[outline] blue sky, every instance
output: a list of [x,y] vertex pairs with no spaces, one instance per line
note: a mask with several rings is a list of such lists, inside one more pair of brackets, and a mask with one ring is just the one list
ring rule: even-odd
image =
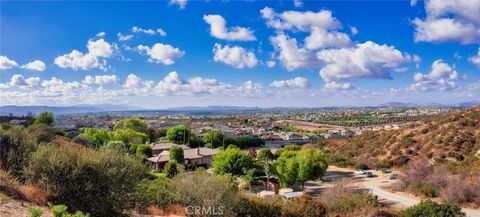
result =
[[372,105],[393,101],[421,103],[455,103],[480,99],[480,1],[452,1],[434,0],[423,2],[391,1],[193,1],[136,2],[0,2],[0,99],[2,104],[34,105],[123,104],[148,108],[161,108],[192,105],[234,105],[267,107],[276,106],[304,106],[309,107],[355,105]]

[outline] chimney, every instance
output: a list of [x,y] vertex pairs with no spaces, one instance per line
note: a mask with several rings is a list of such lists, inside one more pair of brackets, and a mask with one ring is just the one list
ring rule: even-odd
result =
[[196,152],[197,155],[200,155],[200,148],[197,147]]

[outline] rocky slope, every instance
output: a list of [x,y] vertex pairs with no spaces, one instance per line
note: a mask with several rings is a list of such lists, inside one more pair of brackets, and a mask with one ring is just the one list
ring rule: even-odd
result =
[[476,107],[457,113],[447,114],[435,120],[424,121],[413,123],[400,129],[387,131],[385,130],[370,132],[347,139],[333,139],[324,141],[321,145],[329,157],[331,162],[335,164],[339,164],[352,165],[356,163],[363,163],[373,167],[395,166],[398,167],[402,166],[412,159],[419,157],[425,157],[436,163],[442,163],[467,166],[477,165],[480,169],[480,107]]

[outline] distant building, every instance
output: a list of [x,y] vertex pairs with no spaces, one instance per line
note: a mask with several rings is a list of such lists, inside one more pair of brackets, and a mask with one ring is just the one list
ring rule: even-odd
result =
[[176,146],[182,147],[183,149],[187,149],[188,147],[184,145],[179,145],[172,143],[160,143],[158,144],[153,144],[152,147],[152,155],[156,156],[157,155],[164,151],[169,151],[171,147]]
[[[196,166],[203,165],[207,167],[207,168],[211,166],[211,162],[214,155],[220,151],[217,149],[213,149],[201,147],[199,148],[189,148],[182,146],[184,153],[185,165],[191,165]],[[169,149],[167,150],[163,149],[168,146],[166,144],[163,146],[159,146],[164,150],[157,155],[146,159],[154,164],[156,169],[159,170],[169,161]]]

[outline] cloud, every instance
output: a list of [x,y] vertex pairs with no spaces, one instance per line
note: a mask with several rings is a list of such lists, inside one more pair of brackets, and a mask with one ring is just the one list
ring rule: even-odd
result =
[[10,60],[8,57],[4,56],[0,56],[0,70],[4,70],[9,69],[16,67],[18,67],[18,65],[14,60]]
[[94,68],[98,68],[106,71],[107,65],[107,61],[102,58],[107,58],[111,57],[114,51],[114,47],[107,42],[103,39],[98,39],[97,41],[89,40],[87,44],[88,52],[84,54],[79,51],[73,49],[71,53],[56,57],[54,62],[58,66],[62,68],[70,68],[74,70],[86,70]]
[[233,86],[222,83],[214,79],[205,78],[201,77],[194,77],[187,81],[183,80],[176,71],[172,71],[166,76],[161,80],[160,80],[155,88],[156,93],[163,96],[166,95],[207,95],[205,94],[221,95],[233,89]]
[[254,53],[246,50],[242,47],[236,46],[231,47],[228,45],[223,46],[219,44],[215,44],[213,49],[214,55],[214,62],[222,62],[235,68],[241,69],[245,67],[252,68],[256,66],[258,62]]
[[266,63],[267,67],[272,68],[276,65],[276,62],[274,61],[267,61]]
[[298,88],[302,89],[305,88],[310,87],[310,83],[309,82],[306,78],[302,77],[295,77],[295,78],[287,80],[274,80],[270,85],[270,86],[278,88],[286,87],[289,88]]
[[120,33],[117,33],[118,40],[121,41],[127,41],[132,39],[133,37],[134,36],[130,34],[126,35],[123,35],[123,34],[119,32]]
[[45,63],[39,60],[35,60],[35,61],[28,63],[22,66],[21,67],[21,68],[31,70],[39,71],[43,71],[47,68],[46,67]]
[[410,91],[431,91],[437,89],[444,90],[448,90],[453,89],[457,87],[455,81],[459,78],[457,72],[454,68],[454,66],[451,66],[444,62],[440,59],[434,61],[431,67],[431,71],[427,74],[417,73],[413,76],[416,83],[412,84],[409,88]]
[[419,42],[423,41],[437,43],[451,41],[455,41],[464,44],[476,44],[480,43],[480,15],[479,11],[480,7],[480,1],[471,1],[453,0],[449,1],[439,0],[430,0],[425,2],[426,19],[414,18],[413,23],[416,27],[416,31],[414,36],[415,42]]
[[328,31],[323,29],[317,28],[313,28],[313,29],[310,35],[305,38],[305,46],[307,49],[311,49],[334,48],[339,48],[346,47],[350,46],[351,42],[351,41],[348,35],[344,33],[335,31],[331,32]]
[[357,35],[358,33],[358,29],[355,27],[351,26],[350,29],[352,35]]
[[135,33],[142,33],[150,35],[157,35],[157,34],[161,36],[166,36],[167,34],[163,29],[159,28],[157,30],[149,29],[144,29],[137,26],[133,26],[131,29],[132,32]]
[[151,29],[145,29],[135,26],[133,26],[131,30],[132,32],[137,33],[144,33],[150,35],[155,35],[156,33],[157,32]]
[[308,11],[304,12],[294,11],[286,11],[280,14],[275,12],[272,8],[266,7],[260,11],[262,16],[266,21],[267,26],[271,27],[278,30],[292,30],[304,32],[309,32],[312,28],[327,29],[337,29],[341,28],[341,23],[337,19],[333,17],[331,11],[325,10],[321,10],[318,12],[314,12]]
[[159,35],[164,37],[168,35],[167,34],[163,29],[159,28],[155,31],[159,34]]
[[15,87],[26,88],[26,87],[30,88],[34,88],[39,86],[40,82],[40,78],[38,77],[30,77],[26,79],[25,80],[24,76],[18,74],[14,74],[11,78],[9,83],[7,84],[10,86]]
[[188,2],[188,0],[170,0],[169,3],[171,5],[178,5],[180,9],[185,9]]
[[317,54],[318,59],[322,62],[324,66],[320,71],[320,75],[325,82],[340,81],[349,81],[353,79],[362,78],[391,79],[390,71],[397,68],[401,64],[410,61],[410,55],[404,55],[392,46],[380,45],[370,41],[368,41],[362,44],[358,44],[352,48],[332,49],[327,49],[319,51]]
[[151,62],[157,63],[161,63],[165,65],[170,65],[175,63],[174,59],[177,58],[183,57],[185,54],[185,52],[168,44],[156,43],[151,48],[147,46],[141,45],[137,46],[137,50],[141,52],[142,53],[149,55],[149,59],[147,59]]
[[276,36],[269,38],[275,50],[278,55],[277,57],[283,65],[288,71],[292,71],[299,68],[309,68],[316,67],[320,66],[320,61],[315,57],[315,52],[299,47],[295,38],[291,38],[281,33]]
[[475,64],[479,69],[480,67],[480,48],[479,46],[477,54],[474,56],[469,57],[469,59],[468,59],[471,63]]
[[210,25],[210,35],[216,38],[231,41],[255,41],[256,39],[254,35],[253,36],[253,31],[248,28],[235,26],[228,28],[226,26],[226,20],[222,16],[218,15],[204,15],[203,20]]
[[350,82],[342,82],[338,83],[334,81],[329,81],[331,82],[326,82],[324,85],[324,89],[329,90],[348,90],[353,88],[353,87]]
[[296,8],[301,7],[303,6],[303,2],[300,0],[294,0],[293,3],[294,1],[294,5]]
[[113,84],[117,83],[119,79],[118,78],[116,75],[97,75],[93,77],[94,76],[87,75],[83,81],[83,83],[90,85],[94,84],[101,85],[109,84]]
[[100,37],[104,37],[106,34],[106,33],[102,31],[102,32],[97,33],[96,36],[102,38]]

